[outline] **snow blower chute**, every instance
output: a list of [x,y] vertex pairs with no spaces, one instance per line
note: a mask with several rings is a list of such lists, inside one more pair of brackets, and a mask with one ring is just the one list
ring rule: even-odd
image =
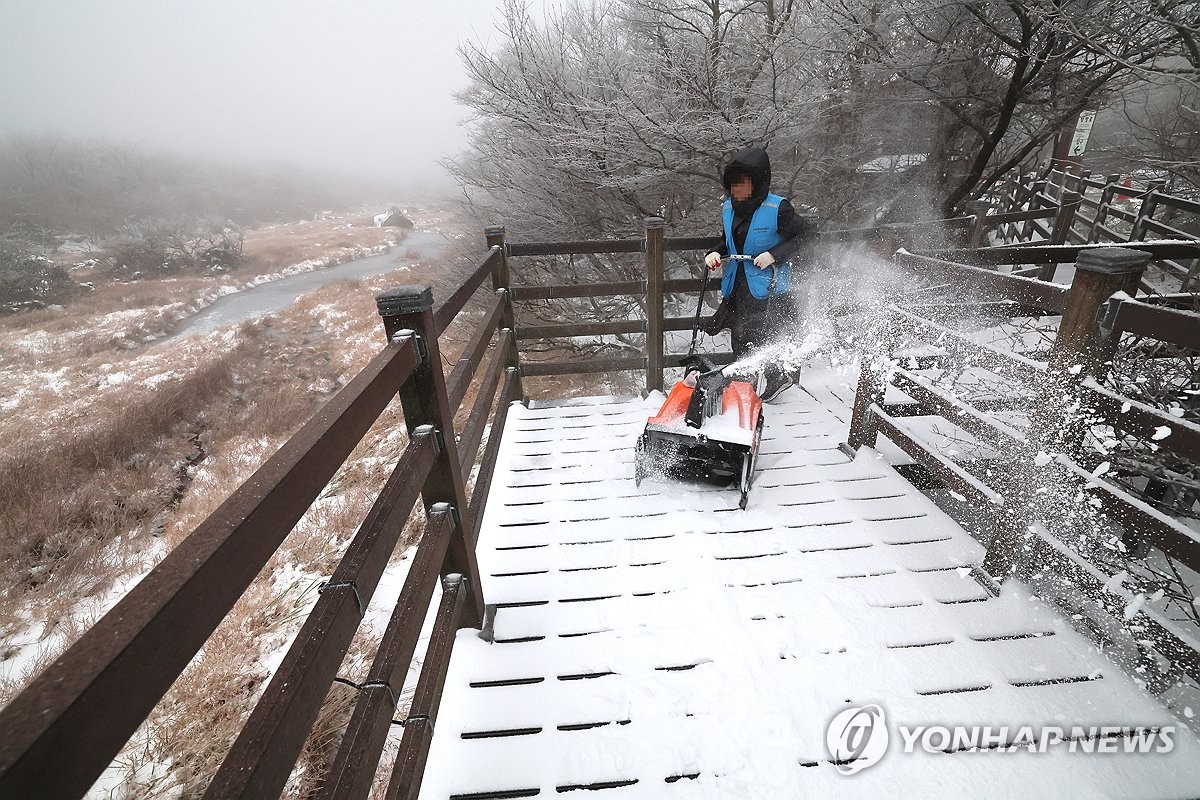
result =
[[636,445],[635,478],[637,485],[648,475],[660,475],[675,479],[699,481],[724,487],[737,482],[741,492],[740,509],[746,508],[763,427],[762,402],[753,385],[719,369],[702,356],[694,354],[699,317],[708,280],[706,268],[688,356],[683,359],[684,376],[671,390],[657,415],[650,417]]

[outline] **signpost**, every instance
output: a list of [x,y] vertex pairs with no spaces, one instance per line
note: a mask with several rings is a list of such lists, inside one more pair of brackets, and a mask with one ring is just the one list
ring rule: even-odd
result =
[[1096,112],[1086,110],[1081,112],[1077,121],[1068,151],[1068,157],[1077,157],[1083,155],[1096,117]]

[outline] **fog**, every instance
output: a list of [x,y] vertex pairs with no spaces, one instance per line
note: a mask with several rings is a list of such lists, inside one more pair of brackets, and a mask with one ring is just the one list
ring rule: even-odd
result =
[[0,5],[0,131],[115,140],[183,154],[273,164],[284,162],[348,177],[369,177],[415,191],[435,191],[449,184],[437,161],[465,147],[460,124],[467,114],[455,104],[451,95],[467,83],[455,49],[462,40],[491,40],[499,12],[497,0],[456,0],[452,4],[419,0],[356,0],[344,3],[327,0],[227,0],[4,0]]

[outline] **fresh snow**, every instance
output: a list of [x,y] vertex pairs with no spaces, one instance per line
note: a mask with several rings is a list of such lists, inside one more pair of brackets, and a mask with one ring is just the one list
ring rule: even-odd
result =
[[837,448],[849,425],[850,377],[817,367],[765,409],[766,428],[748,511],[737,510],[737,490],[633,480],[633,444],[662,397],[530,408],[512,405],[478,546],[485,597],[497,607],[492,644],[463,629],[455,644],[421,798],[526,791],[549,797],[578,788],[602,789],[605,798],[928,797],[932,796],[1171,797],[1200,794],[1200,748],[1188,729],[1178,727],[1171,754],[957,752],[950,755],[900,752],[898,735],[881,762],[849,779],[836,770],[825,747],[825,727],[837,712],[867,703],[881,703],[891,725],[1179,726],[1179,722],[1055,611],[1015,580],[994,598],[972,576],[984,548],[868,448],[851,460]]

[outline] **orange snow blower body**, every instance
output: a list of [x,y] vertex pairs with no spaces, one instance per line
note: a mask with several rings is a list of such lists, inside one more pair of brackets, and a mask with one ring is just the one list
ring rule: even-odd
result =
[[715,369],[701,374],[697,368],[677,382],[656,415],[649,418],[636,447],[636,483],[653,474],[675,479],[696,481],[722,486],[737,482],[741,493],[740,508],[746,508],[763,427],[762,402],[752,385],[746,381],[728,379]]

